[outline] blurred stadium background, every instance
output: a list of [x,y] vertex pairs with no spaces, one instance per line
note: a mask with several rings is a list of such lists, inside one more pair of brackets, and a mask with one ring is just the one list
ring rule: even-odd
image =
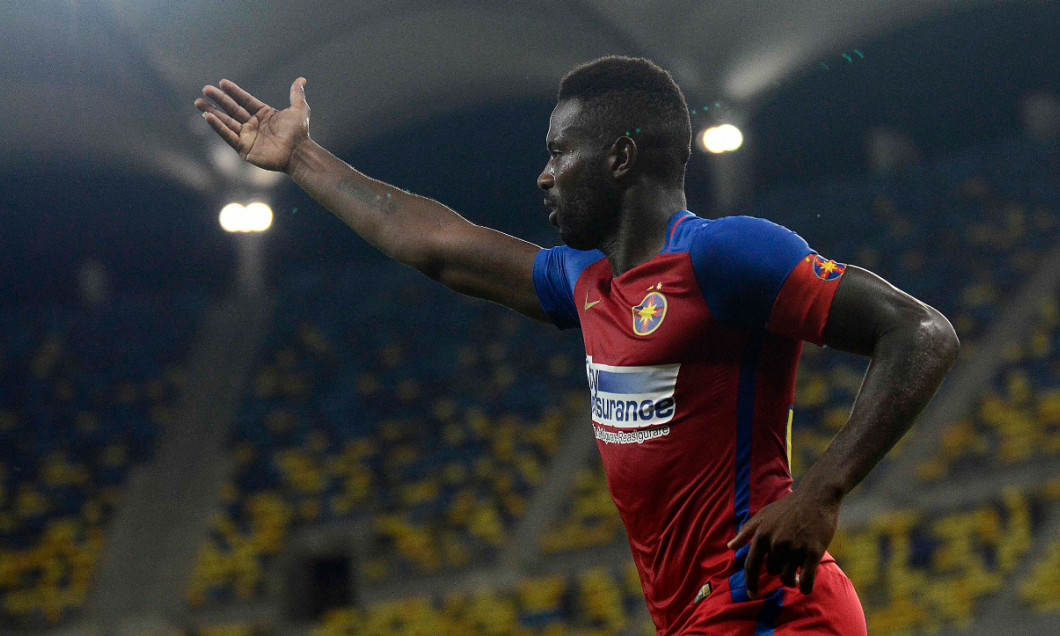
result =
[[[939,0],[446,2],[39,0],[0,5],[0,633],[234,636],[265,634],[639,635],[653,633],[589,432],[579,336],[530,323],[499,307],[460,298],[385,260],[283,179],[248,168],[214,138],[191,104],[203,84],[228,77],[280,107],[293,77],[306,75],[315,138],[366,173],[445,202],[472,219],[547,245],[556,244],[535,186],[557,80],[573,65],[606,54],[646,55],[672,71],[690,99],[694,131],[729,123],[743,131],[743,146],[729,153],[695,152],[688,173],[689,207],[703,216],[750,212],[789,225],[826,256],[871,268],[950,316],[964,344],[958,365],[916,428],[849,499],[832,550],[861,593],[872,634],[1055,634],[1060,616],[1060,340],[1060,2]],[[815,460],[845,417],[866,362],[809,346],[798,384],[793,459],[795,477]],[[224,204],[271,205],[273,226],[265,233],[225,233],[217,219]]]

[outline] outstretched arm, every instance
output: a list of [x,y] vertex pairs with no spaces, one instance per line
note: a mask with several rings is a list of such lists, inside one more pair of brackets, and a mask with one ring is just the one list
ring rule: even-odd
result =
[[290,88],[290,108],[280,111],[265,104],[229,80],[222,80],[218,86],[206,86],[195,104],[211,127],[247,161],[265,169],[287,172],[298,185],[384,254],[416,269],[457,291],[503,304],[535,319],[547,320],[533,286],[532,266],[539,247],[494,230],[475,225],[436,201],[408,193],[359,173],[309,138],[309,108],[305,96],[305,78],[297,78]]
[[750,597],[758,593],[758,578],[763,562],[770,573],[779,575],[783,584],[810,594],[818,564],[834,535],[840,503],[909,429],[917,415],[930,400],[955,359],[960,344],[949,322],[936,310],[920,302],[864,269],[848,267],[835,293],[824,332],[825,344],[836,349],[872,357],[848,421],[791,494],[766,506],[745,523],[728,547],[734,550],[750,542],[745,564],[746,585]]

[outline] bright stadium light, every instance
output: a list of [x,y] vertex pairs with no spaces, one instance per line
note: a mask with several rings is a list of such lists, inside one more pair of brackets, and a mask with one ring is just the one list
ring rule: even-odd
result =
[[743,134],[736,126],[729,124],[722,125],[708,128],[703,131],[701,135],[701,142],[703,146],[707,151],[715,154],[734,151],[742,145],[743,139]]
[[264,203],[259,202],[255,202],[246,206],[247,220],[247,231],[254,231],[259,232],[267,230],[271,226],[273,219],[273,213],[270,207]]
[[229,232],[235,232],[240,231],[242,221],[241,217],[245,207],[238,203],[229,203],[222,208],[219,216],[219,220],[222,228]]
[[223,207],[218,218],[222,228],[229,232],[263,232],[272,225],[273,215],[271,208],[266,204],[259,202],[252,203],[246,206],[233,202]]

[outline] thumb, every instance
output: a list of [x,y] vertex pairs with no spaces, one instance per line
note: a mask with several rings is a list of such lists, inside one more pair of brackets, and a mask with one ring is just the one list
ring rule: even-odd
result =
[[743,524],[740,530],[734,538],[728,542],[727,547],[732,550],[738,549],[749,542],[752,539],[759,524],[759,518],[757,515]]
[[290,103],[293,108],[302,107],[306,105],[305,90],[304,88],[307,80],[303,77],[299,77],[292,83],[290,91]]

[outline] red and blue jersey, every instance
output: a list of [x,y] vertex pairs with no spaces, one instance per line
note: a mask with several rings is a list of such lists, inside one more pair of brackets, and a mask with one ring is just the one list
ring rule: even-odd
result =
[[[782,226],[754,217],[701,218],[682,210],[669,221],[664,249],[650,260],[616,277],[602,252],[574,250],[565,246],[542,250],[534,262],[534,284],[543,307],[558,327],[583,330],[593,426],[611,495],[621,515],[651,614],[660,634],[676,634],[693,619],[697,604],[708,591],[729,593],[735,603],[747,599],[742,570],[746,547],[735,553],[726,547],[743,523],[764,506],[790,492],[789,448],[796,368],[804,340],[821,344],[829,308],[844,266],[816,255],[802,238]],[[764,593],[780,584],[773,578],[761,581]]]

